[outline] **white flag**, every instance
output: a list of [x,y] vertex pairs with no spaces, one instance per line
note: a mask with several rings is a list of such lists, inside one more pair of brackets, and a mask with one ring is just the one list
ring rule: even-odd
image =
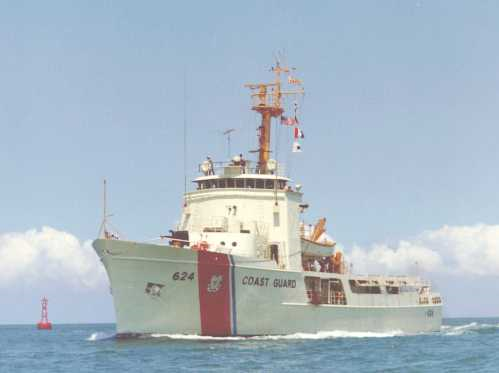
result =
[[302,152],[300,143],[296,141],[293,143],[292,152],[295,153]]

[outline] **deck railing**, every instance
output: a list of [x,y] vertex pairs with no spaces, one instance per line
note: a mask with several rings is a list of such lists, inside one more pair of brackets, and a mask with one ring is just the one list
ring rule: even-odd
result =
[[203,169],[206,161],[198,165],[198,171],[206,175],[233,176],[244,174],[268,175],[285,176],[285,168],[284,164],[280,163],[276,163],[276,167],[275,170],[269,171],[270,170],[264,171],[257,163],[248,160],[244,160],[244,163],[231,161],[229,162],[222,162],[218,161],[214,162],[211,162],[212,168],[210,171],[206,172]]

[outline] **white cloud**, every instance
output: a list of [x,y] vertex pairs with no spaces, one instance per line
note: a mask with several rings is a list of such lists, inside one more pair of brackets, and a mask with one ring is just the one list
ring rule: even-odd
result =
[[398,241],[395,245],[381,244],[374,244],[367,248],[356,246],[348,253],[347,257],[354,265],[354,273],[389,273],[393,274],[410,273],[423,271],[437,273],[449,273],[476,276],[499,276],[499,225],[476,224],[472,226],[445,226],[439,229],[426,231],[411,239]]
[[48,227],[44,227],[40,230],[33,229],[25,232],[19,232],[0,234],[0,287],[6,286],[16,282],[37,282],[46,280],[53,281],[62,281],[74,287],[92,288],[101,285],[107,281],[103,266],[91,246],[91,241],[80,242],[76,237],[68,233]]
[[[380,243],[364,247],[355,246],[347,252],[347,260],[354,264],[354,273],[366,273],[415,274],[416,272],[447,273],[475,276],[499,276],[499,225],[476,224],[471,226],[445,226],[439,229],[426,231],[410,239],[401,240],[395,244]],[[60,281],[76,288],[91,288],[107,285],[107,278],[102,264],[90,245],[91,241],[81,242],[71,234],[48,227],[44,227],[40,230],[33,229],[28,231],[0,234],[0,287],[7,286],[15,282],[32,283],[43,281]]]

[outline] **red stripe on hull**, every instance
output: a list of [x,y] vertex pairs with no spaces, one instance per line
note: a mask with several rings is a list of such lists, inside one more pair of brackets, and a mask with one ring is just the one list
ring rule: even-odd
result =
[[230,262],[227,254],[222,254],[204,251],[198,251],[198,279],[200,310],[201,327],[202,335],[215,336],[226,336],[231,335],[231,321],[230,282]]

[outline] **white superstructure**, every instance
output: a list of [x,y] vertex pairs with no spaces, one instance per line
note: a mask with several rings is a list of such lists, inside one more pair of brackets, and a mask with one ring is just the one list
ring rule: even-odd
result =
[[287,120],[292,125],[298,124],[282,116],[281,97],[286,94],[299,94],[303,90],[281,91],[280,74],[290,71],[277,65],[273,70],[277,75],[274,83],[247,85],[255,91],[253,109],[262,115],[259,137],[259,159],[254,164],[238,155],[227,163],[215,163],[209,158],[200,165],[201,176],[194,180],[195,190],[185,194],[181,222],[159,245],[119,240],[103,226],[102,237],[94,241],[93,246],[105,265],[111,284],[115,307],[118,333],[122,335],[157,333],[179,333],[223,336],[236,335],[286,334],[297,332],[315,332],[323,330],[424,332],[440,330],[442,305],[440,295],[432,292],[430,284],[417,278],[385,276],[361,276],[351,274],[342,254],[325,234],[325,218],[312,227],[301,222],[301,213],[307,209],[300,187],[292,187],[280,164],[269,158],[270,122],[273,117]]

